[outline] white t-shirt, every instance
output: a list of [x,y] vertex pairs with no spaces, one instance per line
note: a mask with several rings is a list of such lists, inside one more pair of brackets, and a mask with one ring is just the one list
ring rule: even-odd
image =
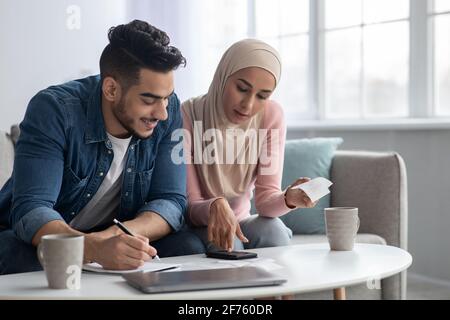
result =
[[108,172],[107,173],[98,190],[92,198],[79,213],[70,223],[70,226],[78,230],[85,231],[95,227],[112,221],[118,213],[120,205],[120,194],[122,182],[123,170],[126,163],[128,146],[132,138],[120,139],[115,137],[107,133],[109,140],[111,141],[114,157]]

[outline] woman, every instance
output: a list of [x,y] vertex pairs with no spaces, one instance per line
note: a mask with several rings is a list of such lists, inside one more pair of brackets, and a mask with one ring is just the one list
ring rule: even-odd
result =
[[[309,178],[298,179],[285,191],[281,191],[281,182],[286,129],[282,109],[277,103],[269,99],[280,79],[281,63],[279,55],[274,48],[259,40],[247,39],[234,44],[225,52],[218,66],[207,94],[184,102],[182,106],[184,126],[186,134],[187,168],[188,220],[203,241],[209,251],[219,248],[227,250],[284,245],[289,243],[292,233],[278,217],[296,208],[309,208],[315,206],[302,190],[291,188],[309,180]],[[250,215],[251,200],[254,189],[257,215]]]

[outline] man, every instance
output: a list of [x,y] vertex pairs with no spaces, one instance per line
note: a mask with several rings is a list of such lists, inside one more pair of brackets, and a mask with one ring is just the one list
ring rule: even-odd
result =
[[[59,233],[85,234],[84,260],[97,262],[107,269],[135,269],[157,254],[161,257],[205,252],[201,241],[183,227],[186,202],[185,192],[186,178],[185,168],[172,162],[170,156],[176,142],[171,141],[171,132],[182,127],[179,101],[174,92],[173,72],[180,65],[185,64],[185,59],[177,48],[169,45],[169,38],[164,32],[142,21],[135,20],[127,24],[111,28],[108,35],[109,41],[100,58],[100,75],[73,81],[40,91],[29,103],[21,128],[21,134],[17,144],[13,174],[0,192],[0,225],[7,226],[6,230],[0,232],[0,274],[41,270],[36,254],[36,247],[43,235]],[[111,222],[115,218],[122,222],[136,237],[125,234]]]

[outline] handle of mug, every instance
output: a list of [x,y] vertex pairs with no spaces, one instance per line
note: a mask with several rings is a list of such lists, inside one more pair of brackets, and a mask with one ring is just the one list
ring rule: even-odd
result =
[[44,266],[44,259],[43,248],[43,244],[42,242],[38,245],[37,250],[37,256],[41,265],[42,265],[43,268]]
[[358,232],[360,225],[360,218],[357,216],[356,215],[357,223],[355,234],[355,239]]

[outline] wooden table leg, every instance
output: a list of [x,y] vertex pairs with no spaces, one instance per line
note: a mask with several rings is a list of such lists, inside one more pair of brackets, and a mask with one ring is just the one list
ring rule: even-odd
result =
[[283,295],[281,296],[281,300],[294,300],[295,298],[293,294],[289,294],[287,295]]
[[340,287],[342,288],[337,288],[333,289],[334,299],[335,300],[346,300],[346,294],[345,287]]

